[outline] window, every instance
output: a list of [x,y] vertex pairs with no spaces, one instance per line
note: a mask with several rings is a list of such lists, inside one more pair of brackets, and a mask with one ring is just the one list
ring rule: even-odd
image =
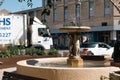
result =
[[56,8],[53,8],[53,21],[55,21],[59,18],[57,18],[57,13]]
[[68,7],[66,5],[64,8],[64,20],[67,20],[68,18]]
[[104,14],[106,15],[110,14],[110,1],[108,0],[104,0]]
[[44,5],[45,7],[48,3],[48,0],[44,0]]
[[120,19],[118,22],[118,25],[120,25]]
[[107,22],[102,22],[102,26],[107,26]]
[[90,0],[89,3],[89,14],[90,16],[94,16],[94,0]]
[[80,18],[80,4],[76,4],[76,18]]
[[54,7],[57,3],[57,0],[53,0]]
[[64,3],[68,3],[68,0],[64,0]]
[[41,36],[48,37],[49,36],[49,32],[48,29],[44,28],[38,28],[38,35]]
[[120,31],[117,31],[117,38],[119,41],[120,37]]
[[53,0],[55,4],[57,1],[57,0]]

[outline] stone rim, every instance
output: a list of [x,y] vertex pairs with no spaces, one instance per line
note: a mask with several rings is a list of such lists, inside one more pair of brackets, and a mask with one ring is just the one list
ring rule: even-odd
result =
[[58,29],[65,32],[81,32],[86,31],[92,29],[88,26],[79,26],[81,27],[77,26],[64,26],[66,27],[62,27]]

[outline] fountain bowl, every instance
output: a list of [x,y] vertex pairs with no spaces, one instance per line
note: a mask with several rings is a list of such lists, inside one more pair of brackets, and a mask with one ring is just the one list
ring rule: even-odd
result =
[[119,68],[117,67],[113,67],[109,65],[109,61],[104,61],[106,60],[101,61],[97,62],[99,61],[94,61],[84,60],[84,64],[82,66],[76,67],[71,67],[67,65],[67,57],[58,57],[56,58],[45,58],[31,59],[19,61],[17,63],[17,71],[15,71],[19,74],[35,77],[39,78],[43,78],[49,80],[100,80],[100,77],[103,76],[109,77],[109,73],[113,71],[119,70]]

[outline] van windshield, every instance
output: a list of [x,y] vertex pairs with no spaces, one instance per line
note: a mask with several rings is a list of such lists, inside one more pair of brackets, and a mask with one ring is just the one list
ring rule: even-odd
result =
[[50,35],[49,29],[45,28],[38,28],[38,35],[41,36],[45,37],[49,37]]

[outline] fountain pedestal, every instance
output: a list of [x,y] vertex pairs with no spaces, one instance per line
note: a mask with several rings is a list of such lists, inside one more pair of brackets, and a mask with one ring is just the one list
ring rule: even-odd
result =
[[68,32],[69,38],[69,54],[70,52],[69,57],[67,60],[67,63],[69,66],[76,67],[83,65],[83,60],[80,56],[79,49],[80,45],[79,42],[80,44],[79,39],[79,33],[90,29],[90,27],[84,26],[78,27],[80,26],[71,26],[67,27],[61,27],[60,30],[67,32]]
[[67,59],[67,64],[72,67],[78,67],[83,65],[83,59],[80,58],[76,59],[69,59],[71,58]]

